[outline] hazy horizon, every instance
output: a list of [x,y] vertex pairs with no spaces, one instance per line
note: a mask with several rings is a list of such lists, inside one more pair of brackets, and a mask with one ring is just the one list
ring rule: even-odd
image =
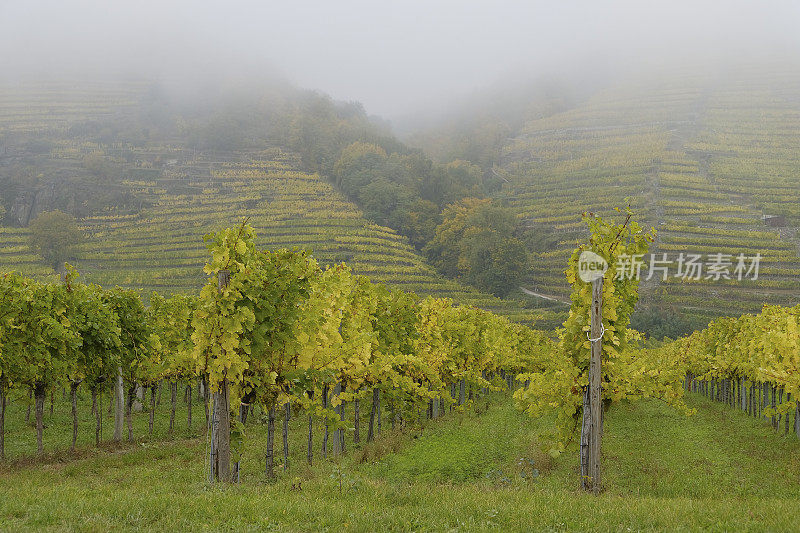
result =
[[40,2],[0,2],[0,44],[7,52],[0,57],[0,75],[7,79],[22,76],[105,75],[194,80],[229,80],[284,79],[303,88],[319,90],[339,100],[362,102],[368,113],[401,120],[414,115],[434,112],[505,80],[539,78],[594,80],[606,75],[665,64],[711,61],[720,62],[777,56],[791,58],[800,56],[800,5],[786,1],[756,4],[748,2],[674,2],[658,7],[630,1],[566,3],[552,6],[544,2],[411,2],[385,6],[363,1],[282,3],[246,1],[204,4],[180,0],[167,4],[146,0],[138,3],[109,6],[94,1]]

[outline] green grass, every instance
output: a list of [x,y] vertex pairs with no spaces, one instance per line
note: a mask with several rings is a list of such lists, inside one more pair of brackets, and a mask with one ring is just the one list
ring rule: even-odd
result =
[[[318,461],[312,469],[303,464],[306,417],[296,417],[291,424],[291,470],[270,484],[263,473],[264,429],[255,416],[248,430],[241,485],[223,488],[206,484],[203,460],[206,451],[204,438],[147,441],[91,453],[85,448],[78,458],[51,456],[42,462],[20,460],[0,473],[0,528],[4,530],[76,530],[97,531],[128,529],[160,530],[401,531],[453,530],[634,531],[642,530],[789,531],[800,529],[800,445],[794,438],[775,434],[765,423],[696,396],[689,401],[699,413],[689,418],[657,402],[616,405],[606,416],[604,448],[604,493],[597,497],[580,493],[577,486],[575,443],[559,459],[551,460],[532,443],[537,429],[548,421],[529,421],[504,398],[493,398],[491,405],[477,404],[477,413],[451,414],[422,428],[409,428],[402,434],[385,430],[376,443],[350,452],[339,460]],[[520,476],[520,459],[531,459],[539,473],[536,478]],[[26,429],[21,405],[9,414],[24,421],[11,423],[11,436]],[[146,428],[146,416],[137,415],[137,435]],[[55,416],[48,432],[61,432]],[[158,426],[166,423],[163,401]]]
[[[406,481],[455,482],[475,481],[485,477],[493,479],[506,477],[504,470],[516,451],[520,450],[519,437],[528,434],[532,425],[519,413],[507,405],[502,408],[491,408],[479,418],[472,414],[455,414],[456,420],[448,423],[430,425],[399,453],[389,455],[368,472],[380,478]],[[482,412],[484,408],[483,402],[479,401],[478,409]]]
[[[169,435],[170,395],[168,384],[163,384],[160,403],[157,407],[153,435],[148,435],[149,412],[135,413],[132,419],[134,435],[152,442],[158,442],[173,438],[197,438],[204,430],[204,409],[202,401],[197,399],[197,389],[194,390],[192,418],[192,428],[187,427],[187,411],[182,387],[178,392],[176,404],[176,414],[173,435]],[[29,463],[36,450],[36,434],[34,424],[34,411],[31,407],[30,424],[26,423],[28,396],[20,391],[13,391],[6,411],[6,423],[5,450],[7,458],[12,462]],[[44,452],[53,460],[69,459],[66,451],[71,444],[72,430],[71,405],[68,397],[56,392],[54,399],[54,413],[50,415],[51,397],[47,397],[45,403],[43,441]],[[91,396],[81,389],[78,396],[78,415],[79,427],[77,445],[77,455],[92,454],[94,445],[96,421],[91,411]],[[109,398],[106,394],[100,401],[103,415],[101,440],[108,441],[113,437],[113,414],[108,410]],[[149,409],[150,395],[148,391],[145,408]]]

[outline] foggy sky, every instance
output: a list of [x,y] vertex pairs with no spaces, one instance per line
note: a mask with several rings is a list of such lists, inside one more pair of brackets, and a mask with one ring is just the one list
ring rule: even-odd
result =
[[0,79],[18,76],[98,75],[107,74],[149,77],[251,77],[282,76],[302,87],[321,90],[338,99],[362,101],[368,112],[394,118],[454,100],[518,72],[524,75],[592,73],[692,60],[772,55],[800,57],[800,2],[712,1],[526,1],[410,0],[390,2],[347,0],[316,1],[244,1],[209,2],[201,0],[72,1],[0,0]]

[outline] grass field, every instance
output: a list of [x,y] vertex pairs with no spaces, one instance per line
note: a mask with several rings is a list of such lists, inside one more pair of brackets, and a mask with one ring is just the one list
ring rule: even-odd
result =
[[[467,415],[450,414],[426,427],[395,433],[386,427],[376,443],[349,451],[341,459],[318,461],[312,468],[304,465],[307,418],[299,416],[290,425],[290,470],[270,484],[263,473],[266,430],[255,415],[248,429],[241,485],[229,487],[211,486],[204,481],[205,438],[182,429],[171,441],[166,435],[168,402],[161,401],[154,440],[94,451],[86,442],[75,454],[53,453],[58,441],[69,444],[68,404],[60,401],[46,431],[50,453],[42,461],[20,456],[22,446],[34,452],[33,430],[24,426],[24,407],[17,401],[8,412],[9,442],[17,456],[0,471],[0,527],[4,530],[77,530],[98,531],[128,529],[162,530],[397,531],[455,530],[634,531],[642,530],[793,531],[800,527],[800,442],[774,433],[766,424],[693,395],[688,402],[699,411],[689,418],[657,402],[615,405],[606,418],[604,448],[604,493],[597,498],[578,491],[576,443],[554,461],[537,450],[534,436],[548,422],[525,419],[505,397],[496,397]],[[147,415],[136,415],[135,435],[146,434]],[[317,453],[321,432],[315,427]],[[197,402],[195,409],[202,419],[202,406]],[[280,429],[275,444],[280,455]]]

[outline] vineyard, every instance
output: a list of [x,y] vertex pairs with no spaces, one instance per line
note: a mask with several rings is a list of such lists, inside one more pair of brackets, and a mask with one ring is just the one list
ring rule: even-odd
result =
[[[370,223],[353,204],[347,201],[319,176],[294,170],[289,157],[289,162],[257,160],[225,163],[192,162],[196,174],[185,175],[186,169],[173,170],[179,177],[131,185],[143,194],[152,194],[154,206],[130,217],[99,217],[86,219],[87,232],[92,236],[80,253],[77,265],[88,272],[87,277],[104,285],[120,285],[151,290],[197,290],[203,280],[198,274],[205,252],[196,237],[222,224],[233,223],[244,215],[260,234],[260,245],[273,248],[298,246],[311,251],[323,265],[345,261],[358,273],[376,282],[423,294],[445,297],[507,315],[516,320],[532,320],[535,315],[520,308],[519,302],[501,300],[442,278],[393,230]],[[165,191],[180,189],[172,194]]]
[[[267,246],[299,246],[310,249],[323,265],[342,261],[374,281],[491,310],[521,322],[536,320],[543,327],[554,328],[565,319],[569,288],[560,273],[577,239],[586,236],[575,214],[583,210],[609,215],[615,206],[629,203],[659,234],[650,251],[655,258],[666,254],[673,273],[678,254],[761,255],[759,279],[743,283],[722,279],[688,280],[655,275],[641,286],[644,306],[675,310],[699,328],[715,317],[758,311],[764,302],[791,306],[795,278],[800,272],[796,227],[797,165],[790,149],[799,116],[795,103],[799,91],[796,73],[768,67],[749,67],[721,76],[674,71],[667,80],[627,81],[575,104],[571,109],[528,122],[516,137],[506,140],[496,175],[504,184],[496,197],[516,211],[521,225],[553,235],[555,245],[534,252],[522,291],[505,301],[443,278],[396,231],[370,221],[323,176],[306,171],[298,153],[278,142],[266,150],[189,150],[185,137],[152,143],[131,133],[129,143],[104,143],[86,135],[109,120],[142,114],[147,84],[19,87],[5,89],[0,127],[0,156],[12,165],[21,160],[46,174],[58,174],[59,184],[77,198],[61,210],[93,198],[81,221],[89,237],[73,261],[90,281],[151,291],[198,290],[203,280],[197,275],[203,252],[197,240],[204,233],[248,215]],[[5,226],[0,244],[0,266],[38,277],[48,273],[27,245],[26,229]],[[116,167],[88,188],[84,178],[98,158]],[[771,227],[764,216],[781,222]]]
[[65,133],[77,122],[88,121],[97,118],[131,111],[138,104],[142,94],[146,88],[146,84],[132,80],[125,83],[113,82],[87,82],[83,80],[61,80],[34,84],[28,83],[4,84],[0,93],[0,138],[14,134],[42,134]]
[[800,362],[800,332],[798,325],[800,305],[791,308],[767,305],[760,314],[714,320],[708,328],[657,349],[668,359],[682,362],[686,369],[685,389],[702,393],[711,399],[741,410],[754,417],[768,420],[772,427],[787,434],[791,432],[800,438],[800,393],[798,386],[798,366]]
[[[797,96],[800,91],[796,72],[776,70],[766,66],[744,68],[719,79],[713,74],[693,75],[678,71],[657,80],[633,82],[607,90],[570,110],[528,123],[519,136],[505,143],[501,172],[506,179],[505,196],[521,218],[538,227],[552,227],[560,242],[556,249],[539,252],[533,263],[528,287],[535,292],[565,298],[570,290],[558,273],[582,233],[573,214],[577,208],[604,214],[627,199],[659,233],[651,251],[659,259],[666,252],[674,274],[678,254],[762,254],[759,279],[747,284],[725,280],[702,279],[697,282],[657,275],[642,286],[642,299],[649,305],[671,307],[703,324],[716,316],[758,311],[763,303],[792,305],[800,263],[796,234],[797,216],[792,210],[798,191],[796,158],[787,147],[796,141],[798,126]],[[784,216],[779,228],[767,227],[763,216]]]
[[[617,224],[592,214],[586,220],[592,238],[574,252],[568,270],[574,304],[558,340],[485,311],[374,284],[342,264],[322,269],[306,251],[258,251],[255,230],[245,223],[206,236],[206,284],[199,294],[152,295],[146,307],[136,292],[83,284],[74,268],[59,282],[43,283],[11,273],[3,275],[0,290],[2,369],[2,450],[16,466],[6,476],[22,476],[33,450],[30,427],[34,427],[36,450],[44,464],[70,457],[98,473],[119,460],[87,457],[92,447],[124,451],[125,462],[138,479],[152,479],[151,461],[183,471],[168,482],[197,487],[219,478],[274,497],[273,509],[283,514],[302,497],[341,501],[343,508],[313,518],[315,525],[342,519],[362,530],[366,527],[353,506],[373,507],[362,500],[364,490],[389,500],[400,497],[388,479],[409,483],[405,505],[416,506],[441,482],[461,484],[450,497],[475,524],[528,523],[507,505],[535,500],[558,511],[543,514],[541,527],[566,514],[558,499],[579,497],[572,453],[584,450],[574,437],[593,378],[588,355],[595,342],[602,353],[604,492],[598,511],[613,521],[647,523],[655,527],[680,527],[690,516],[658,513],[644,500],[623,511],[610,511],[627,489],[638,495],[652,477],[639,470],[642,455],[624,459],[634,441],[651,455],[645,464],[678,475],[687,485],[664,479],[647,488],[660,506],[679,496],[702,498],[724,485],[742,499],[770,495],[771,524],[790,528],[797,518],[784,507],[797,496],[797,485],[789,479],[763,487],[764,469],[780,464],[791,470],[797,446],[797,387],[798,309],[767,306],[762,314],[715,321],[704,331],[658,348],[641,348],[639,334],[627,326],[637,298],[637,281],[614,276],[614,267],[623,254],[645,252],[656,236],[638,225],[628,212]],[[590,250],[603,256],[611,266],[602,277],[602,332],[591,340],[592,285],[577,278],[579,254]],[[769,455],[758,466],[738,442],[769,439],[766,420],[795,438],[763,441]],[[759,524],[763,518],[726,514],[710,505],[692,523]],[[703,444],[723,416],[736,428],[725,448]],[[123,520],[130,527],[161,527],[164,523],[153,511]],[[727,460],[747,463],[748,473],[729,481],[705,469],[711,463],[723,473],[736,466]],[[594,518],[578,512],[562,523],[569,528],[588,527]],[[121,501],[162,501],[161,487]],[[670,463],[688,452],[700,473],[686,476],[684,463]],[[106,505],[86,497],[96,519],[105,520]],[[664,442],[645,429],[658,421],[669,436]],[[57,512],[39,520],[42,525],[75,519]],[[443,512],[419,519],[452,522],[457,516]],[[375,508],[374,515],[389,525],[400,518]],[[168,518],[173,527],[195,523],[184,515]],[[219,515],[197,510],[198,516],[218,525]],[[95,477],[77,465],[70,476]],[[187,508],[207,504],[202,492]],[[14,504],[3,512],[16,523]],[[282,520],[301,520],[292,511]],[[738,418],[732,406],[747,411]],[[230,502],[231,492],[216,495]],[[265,477],[271,485],[256,489]]]
[[[171,396],[170,431],[175,425],[176,395],[185,394],[190,428],[193,385],[200,378],[207,421],[213,426],[241,427],[226,420],[230,411],[238,411],[241,425],[247,420],[249,406],[260,406],[268,415],[270,432],[268,450],[272,450],[276,409],[285,410],[284,421],[294,405],[308,411],[310,437],[315,418],[326,420],[323,454],[328,454],[328,425],[332,426],[331,451],[335,456],[345,450],[343,425],[346,404],[369,396],[372,402],[366,440],[372,440],[381,402],[388,402],[391,424],[412,420],[423,412],[433,419],[454,406],[464,409],[478,392],[510,385],[518,371],[534,368],[538,356],[552,344],[546,335],[476,308],[453,306],[450,300],[429,298],[420,301],[412,294],[370,283],[366,277],[353,275],[344,264],[322,270],[307,253],[294,251],[257,252],[253,227],[244,224],[205,238],[212,256],[205,269],[211,280],[197,298],[179,294],[166,298],[154,293],[147,308],[134,290],[106,289],[77,283],[74,269],[68,272],[63,283],[41,283],[12,273],[3,275],[2,404],[10,394],[31,390],[39,454],[43,453],[43,420],[46,396],[61,387],[69,387],[73,405],[73,450],[78,437],[77,393],[80,386],[90,392],[97,421],[95,444],[100,443],[102,396],[113,396],[116,412],[114,439],[122,440],[123,414],[127,423],[127,440],[133,440],[132,408],[140,391],[150,391],[149,433],[153,431],[154,414],[161,385],[167,382]],[[232,454],[229,435],[224,446],[212,438],[212,455]],[[230,478],[228,463],[216,476]],[[356,422],[354,440],[358,444],[361,430]],[[272,456],[268,451],[267,471],[272,472]],[[310,443],[307,458],[310,464],[314,453]]]
[[43,205],[81,213],[80,222],[87,239],[71,259],[87,281],[107,286],[118,285],[139,290],[147,299],[153,290],[161,293],[198,291],[204,282],[200,273],[205,253],[200,236],[247,216],[259,233],[262,247],[298,247],[310,250],[322,265],[346,261],[354,271],[374,281],[421,294],[442,297],[496,312],[525,323],[543,319],[554,326],[552,313],[546,310],[528,310],[519,299],[501,299],[440,276],[397,231],[367,220],[360,209],[319,174],[305,171],[297,153],[277,145],[264,150],[200,150],[187,147],[186,137],[163,142],[148,142],[137,130],[127,135],[131,142],[97,142],[95,130],[117,128],[145,112],[148,84],[70,84],[66,82],[2,87],[0,102],[0,168],[15,172],[32,167],[43,176],[55,175],[54,183],[38,193],[11,190],[8,200],[17,194],[23,206],[12,205],[6,221],[15,225],[0,226],[0,270],[15,270],[40,280],[55,274],[30,247],[28,225]]
[[[497,188],[470,203],[502,206],[516,238],[529,230],[554,237],[556,245],[533,249],[521,291],[501,299],[444,276],[422,246],[403,233],[368,218],[370,210],[323,172],[340,154],[336,142],[304,151],[259,130],[258,148],[204,148],[206,130],[188,122],[160,137],[147,131],[147,84],[72,84],[0,91],[0,176],[8,185],[0,229],[0,529],[295,530],[800,530],[800,308],[796,296],[800,271],[798,140],[800,81],[796,73],[748,66],[730,78],[677,72],[671,77],[614,86],[526,123],[514,137],[505,139],[499,164],[485,169],[497,179]],[[61,273],[36,252],[31,224],[44,205],[75,213],[81,235]],[[665,257],[659,266],[680,272],[685,255],[760,259],[758,276],[662,276],[645,261],[640,277],[624,275],[632,257]],[[631,326],[635,311],[645,306],[692,318],[694,333],[663,341]],[[417,162],[370,144],[365,132],[363,161],[380,158],[382,171]],[[121,123],[131,123],[130,142],[99,142]],[[292,135],[324,136],[304,122]],[[336,115],[336,133],[354,126]],[[350,182],[364,178],[356,165]]]
[[[798,341],[797,308],[765,307],[763,314],[713,321],[709,329],[657,348],[639,348],[640,334],[627,327],[638,296],[638,281],[617,276],[614,269],[623,255],[646,251],[656,233],[644,231],[628,213],[622,225],[606,222],[595,214],[587,217],[592,239],[574,252],[568,271],[574,305],[556,344],[547,335],[475,307],[454,306],[451,300],[428,298],[374,284],[342,264],[322,269],[305,251],[260,252],[255,247],[256,230],[245,223],[206,237],[208,281],[199,296],[177,293],[167,298],[153,292],[147,307],[135,291],[117,288],[110,290],[78,282],[78,272],[70,267],[61,283],[42,283],[11,273],[3,275],[2,371],[0,381],[3,397],[28,395],[33,407],[39,455],[43,453],[45,398],[68,388],[73,406],[73,450],[78,438],[78,389],[92,393],[92,415],[96,415],[95,444],[100,444],[102,429],[101,405],[105,395],[116,410],[114,440],[123,440],[123,422],[127,423],[127,440],[133,440],[132,409],[150,392],[149,434],[153,432],[154,414],[165,383],[170,393],[170,433],[175,425],[176,398],[182,394],[187,408],[187,425],[191,428],[194,389],[203,399],[205,420],[213,432],[211,457],[216,457],[218,428],[246,423],[250,406],[263,410],[269,423],[268,472],[272,472],[274,424],[279,409],[288,423],[292,409],[305,409],[309,417],[308,463],[312,463],[314,418],[325,420],[324,456],[328,454],[328,428],[333,426],[331,451],[335,456],[345,450],[345,405],[355,402],[353,442],[360,443],[361,400],[371,400],[366,441],[372,441],[383,402],[392,426],[436,418],[451,409],[467,409],[473,400],[494,391],[512,389],[519,407],[536,418],[555,414],[555,432],[540,437],[554,457],[562,453],[573,434],[575,417],[586,409],[590,379],[589,350],[596,341],[603,353],[602,399],[606,406],[630,399],[659,398],[686,412],[682,389],[697,390],[756,415],[769,416],[776,428],[782,424],[800,434],[800,392],[795,381]],[[577,278],[579,254],[590,250],[601,255],[613,266],[605,272],[601,297],[592,295],[591,285]],[[601,327],[588,322],[593,298],[600,299]],[[228,422],[229,412],[239,412],[239,422]],[[229,478],[228,466],[215,477]],[[226,436],[223,453],[232,453]]]

